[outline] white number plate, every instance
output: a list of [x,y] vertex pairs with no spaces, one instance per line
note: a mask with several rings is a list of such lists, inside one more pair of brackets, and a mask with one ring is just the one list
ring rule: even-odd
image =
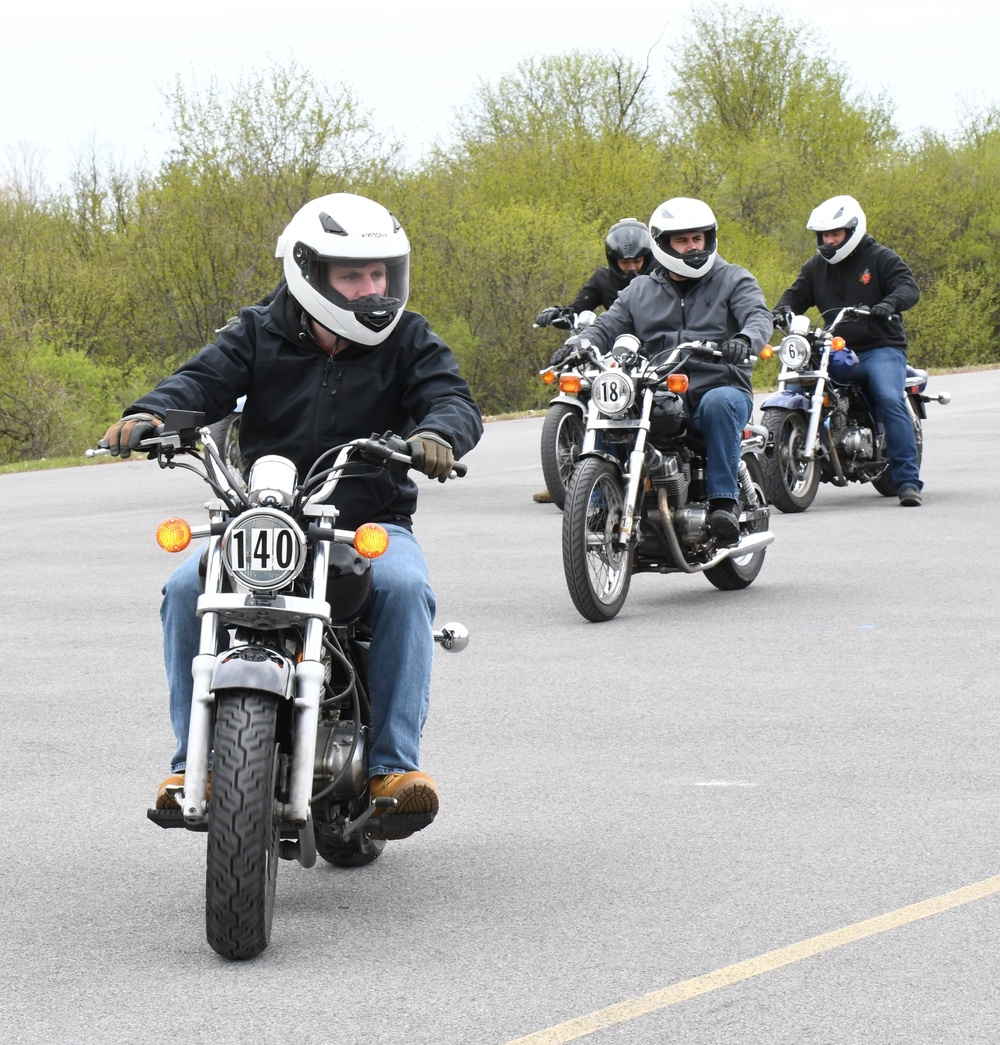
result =
[[591,395],[603,414],[616,415],[622,413],[631,407],[634,401],[634,387],[629,377],[622,372],[608,371],[600,374],[594,379]]
[[304,538],[302,532],[293,524],[276,513],[261,511],[248,513],[234,521],[228,529],[224,539],[225,560],[229,572],[248,587],[274,589],[285,584],[296,576],[301,568],[304,552]]

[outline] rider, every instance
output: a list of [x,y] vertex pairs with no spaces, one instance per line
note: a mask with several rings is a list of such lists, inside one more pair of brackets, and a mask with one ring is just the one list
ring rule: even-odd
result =
[[[690,385],[685,397],[693,429],[703,436],[706,446],[706,474],[710,529],[722,545],[738,541],[738,471],[742,433],[752,414],[752,354],[759,353],[771,331],[771,318],[760,285],[750,272],[719,257],[717,249],[717,222],[709,205],[694,198],[673,198],[658,206],[649,221],[653,254],[660,267],[630,283],[611,306],[581,335],[606,352],[622,333],[633,333],[650,349],[662,351],[689,340],[717,341],[723,357],[718,361],[692,357],[686,364]],[[579,337],[573,337],[553,356],[553,366],[572,353]]]
[[[610,228],[605,239],[606,266],[597,269],[581,289],[572,303],[567,307],[551,306],[544,309],[536,316],[535,325],[539,327],[550,325],[566,328],[571,327],[575,316],[582,311],[594,310],[598,307],[609,308],[622,288],[626,286],[638,275],[647,273],[653,266],[652,242],[647,226],[634,218],[622,218]],[[533,495],[533,501],[540,503],[552,503],[553,498],[547,488]]]
[[806,228],[816,233],[817,253],[806,262],[791,287],[780,297],[772,313],[775,324],[786,327],[791,317],[815,305],[827,321],[844,306],[868,305],[871,316],[838,325],[837,331],[858,355],[861,379],[873,398],[884,423],[890,472],[902,506],[920,506],[923,500],[916,441],[906,402],[905,387],[907,342],[899,313],[918,303],[919,290],[909,266],[893,251],[866,234],[866,215],[855,198],[843,194],[824,201],[811,212]]
[[606,266],[595,271],[570,305],[565,307],[551,306],[544,309],[536,316],[535,324],[539,327],[550,325],[570,327],[574,315],[586,310],[594,310],[600,305],[606,310],[611,306],[621,289],[629,284],[636,275],[647,273],[653,266],[652,242],[647,226],[634,218],[622,218],[610,228],[605,239]]
[[[149,435],[169,408],[204,412],[208,424],[227,416],[241,394],[247,396],[241,423],[241,448],[249,463],[266,453],[287,456],[303,475],[324,451],[370,433],[393,431],[421,445],[426,475],[444,480],[456,460],[474,447],[483,433],[481,415],[451,351],[420,315],[407,310],[410,244],[397,219],[380,204],[357,195],[339,193],[312,200],[296,213],[277,242],[285,279],[270,303],[241,309],[237,324],[222,329],[215,340],[127,409],[99,443],[125,458]],[[353,529],[370,520],[383,524],[392,536],[388,551],[373,564],[373,588],[363,614],[373,627],[370,654],[371,725],[369,764],[371,796],[397,798],[396,813],[423,814],[428,824],[439,809],[434,780],[418,770],[420,734],[428,711],[435,603],[423,554],[411,531],[418,490],[413,479],[383,472],[371,481],[343,483],[338,489],[339,526]],[[157,808],[171,808],[168,785],[183,785],[192,694],[191,663],[199,648],[200,624],[194,612],[200,589],[198,554],[187,559],[166,582],[161,610],[172,728],[178,740],[170,775],[159,788]]]

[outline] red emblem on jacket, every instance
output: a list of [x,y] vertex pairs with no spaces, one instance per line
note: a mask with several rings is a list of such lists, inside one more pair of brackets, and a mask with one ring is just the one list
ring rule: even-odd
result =
[[867,285],[871,281],[872,277],[869,269],[866,268],[859,278],[861,282]]

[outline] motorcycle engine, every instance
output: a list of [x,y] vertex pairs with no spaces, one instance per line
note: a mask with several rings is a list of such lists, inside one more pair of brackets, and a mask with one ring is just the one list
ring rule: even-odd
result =
[[350,720],[331,721],[321,719],[319,723],[314,770],[315,786],[317,790],[325,787],[343,772],[344,776],[330,797],[352,799],[363,792],[367,781],[364,770],[365,756],[365,730],[359,738],[352,757],[352,749],[355,733],[355,723]]
[[851,426],[840,435],[837,441],[838,450],[849,456],[858,457],[868,460],[874,456],[874,442],[871,430],[867,427]]
[[681,460],[677,454],[664,454],[659,455],[661,459],[649,469],[648,477],[654,488],[665,487],[672,507],[678,507],[684,505],[687,501],[690,482],[690,467],[688,463]]

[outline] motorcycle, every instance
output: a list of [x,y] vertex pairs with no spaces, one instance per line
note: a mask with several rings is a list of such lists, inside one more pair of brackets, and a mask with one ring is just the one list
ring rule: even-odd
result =
[[563,516],[562,551],[566,583],[577,611],[592,623],[611,619],[622,609],[634,572],[701,573],[716,587],[725,591],[747,588],[758,575],[773,535],[768,529],[769,513],[759,465],[767,431],[750,424],[741,441],[739,472],[739,539],[734,545],[721,544],[711,532],[705,484],[705,449],[699,436],[689,429],[687,408],[681,394],[689,387],[684,365],[693,356],[718,360],[722,354],[713,342],[692,341],[645,358],[640,340],[631,334],[620,335],[606,355],[584,339],[578,350],[579,366],[591,389],[582,452],[571,477]]
[[[817,328],[804,316],[792,316],[778,349],[782,367],[778,380],[778,390],[766,398],[761,405],[768,441],[762,461],[766,492],[770,502],[785,514],[805,511],[814,500],[821,482],[845,487],[849,482],[871,483],[883,497],[897,494],[888,465],[884,426],[872,399],[860,383],[858,357],[835,332],[840,323],[869,315],[867,306],[841,308],[829,325]],[[943,405],[951,400],[947,391],[935,396],[927,394],[928,372],[907,365],[904,389],[908,414],[913,427],[919,467],[923,443],[922,422],[926,417],[926,403],[935,401]]]
[[[412,814],[393,813],[395,798],[370,799],[367,771],[367,740],[370,723],[367,670],[370,629],[355,618],[370,591],[372,562],[388,548],[389,533],[374,523],[349,531],[337,527],[338,511],[332,498],[346,469],[354,483],[382,468],[420,466],[404,440],[388,435],[356,440],[326,452],[300,482],[293,462],[275,455],[255,460],[245,485],[230,471],[200,413],[168,410],[162,426],[140,446],[164,468],[185,468],[201,476],[213,491],[207,524],[192,527],[180,519],[167,520],[156,532],[159,545],[172,553],[186,549],[194,536],[208,538],[203,558],[204,588],[196,610],[201,618],[200,650],[192,665],[194,687],[184,784],[170,789],[178,808],[147,810],[148,819],[162,827],[207,833],[206,932],[210,946],[226,959],[245,960],[262,953],[270,941],[279,860],[294,860],[310,868],[318,857],[338,867],[362,867],[378,858],[388,837],[415,827]],[[463,624],[448,623],[433,635],[443,650],[460,652],[470,638]],[[451,478],[465,474],[465,465],[455,464]]]
[[[560,510],[564,509],[568,481],[582,448],[589,392],[586,376],[578,371],[569,361],[540,371],[541,380],[546,384],[555,384],[560,391],[550,402],[542,428],[540,448],[542,468],[546,486],[553,502]],[[557,319],[550,325],[579,333],[596,320],[596,314],[590,310],[570,315]]]

